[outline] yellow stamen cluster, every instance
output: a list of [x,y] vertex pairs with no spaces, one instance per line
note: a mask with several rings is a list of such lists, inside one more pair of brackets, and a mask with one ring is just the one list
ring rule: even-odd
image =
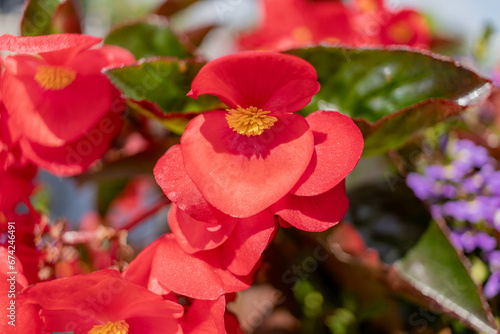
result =
[[88,333],[89,334],[128,334],[129,332],[129,326],[124,320],[120,320],[122,321],[114,322],[108,321],[106,324],[94,326]]
[[271,128],[278,119],[275,117],[269,115],[272,111],[264,111],[255,107],[251,107],[244,109],[238,105],[236,109],[227,109],[228,113],[225,117],[228,123],[229,127],[240,134],[248,136],[254,136],[262,134],[267,129]]
[[378,6],[375,0],[360,0],[359,2],[358,0],[358,5],[361,11],[367,13],[371,13],[375,12],[378,8]]
[[313,34],[312,33],[307,27],[303,26],[299,26],[299,27],[294,28],[291,33],[293,39],[298,43],[305,43],[312,42],[313,38]]
[[46,90],[60,90],[68,86],[75,80],[76,76],[76,71],[72,69],[64,67],[58,66],[42,66],[37,67],[35,76],[35,80]]
[[388,29],[388,36],[395,42],[399,44],[404,44],[410,42],[413,36],[413,32],[411,27],[409,26],[407,22],[402,21],[392,24]]

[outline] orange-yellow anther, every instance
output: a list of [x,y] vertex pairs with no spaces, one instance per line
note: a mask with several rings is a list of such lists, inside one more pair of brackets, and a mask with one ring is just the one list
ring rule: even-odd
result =
[[403,21],[399,21],[389,26],[387,32],[388,37],[393,41],[398,44],[405,44],[411,41],[412,38],[414,34],[411,27],[409,26],[407,22]]
[[72,69],[64,67],[58,66],[46,66],[42,65],[37,67],[35,79],[45,90],[60,90],[68,86],[75,80],[76,76],[76,71]]
[[312,41],[313,37],[312,32],[307,27],[303,26],[301,26],[294,28],[291,33],[293,40],[298,43],[307,43]]
[[378,10],[379,9],[378,6],[377,2],[374,0],[359,0],[358,2],[358,6],[361,11],[365,13],[372,13]]
[[108,321],[106,324],[94,326],[88,333],[89,334],[128,334],[129,332],[129,326],[124,320],[120,320],[122,321],[114,322]]
[[262,134],[267,129],[271,128],[278,118],[269,115],[271,111],[264,111],[255,107],[251,107],[244,109],[238,105],[236,109],[227,109],[228,113],[225,117],[228,123],[229,127],[240,134],[248,136],[254,136]]

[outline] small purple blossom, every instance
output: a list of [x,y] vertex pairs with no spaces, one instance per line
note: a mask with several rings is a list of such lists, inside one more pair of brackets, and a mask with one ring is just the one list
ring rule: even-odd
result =
[[476,243],[476,247],[481,249],[486,252],[488,252],[492,251],[496,248],[497,244],[496,238],[493,237],[484,232],[480,232],[476,234],[475,239]]
[[434,180],[416,173],[412,173],[408,175],[406,180],[406,184],[412,189],[417,197],[422,200],[426,200],[431,198],[433,194]]
[[500,289],[500,272],[498,271],[492,274],[484,286],[484,294],[486,298],[490,299],[494,297],[499,293]]

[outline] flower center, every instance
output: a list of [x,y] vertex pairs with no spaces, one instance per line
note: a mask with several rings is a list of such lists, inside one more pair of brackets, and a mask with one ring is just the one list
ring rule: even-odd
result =
[[306,27],[304,26],[301,26],[294,28],[291,34],[295,42],[300,43],[307,43],[312,41],[313,39],[313,35],[311,31]]
[[45,90],[60,90],[68,86],[75,80],[76,76],[76,71],[72,69],[64,67],[56,66],[42,66],[37,67],[35,79]]
[[106,324],[94,326],[88,333],[89,334],[128,334],[129,332],[129,326],[124,320],[120,320],[122,321],[114,322],[108,321]]
[[271,128],[278,119],[275,117],[268,115],[272,111],[264,111],[255,107],[251,107],[244,109],[238,105],[236,109],[227,109],[228,113],[225,117],[228,123],[229,127],[240,134],[248,136],[254,136],[262,134],[267,129]]
[[359,2],[358,0],[358,5],[361,11],[365,13],[372,13],[378,10],[378,4],[373,0],[360,0]]
[[408,22],[401,21],[396,23],[395,23],[388,27],[388,35],[391,40],[399,44],[405,44],[411,41],[411,40],[413,36],[413,32],[411,28],[407,23]]

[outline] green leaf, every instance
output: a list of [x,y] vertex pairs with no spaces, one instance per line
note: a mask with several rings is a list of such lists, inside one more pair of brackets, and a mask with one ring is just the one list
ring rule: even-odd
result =
[[156,16],[152,16],[143,21],[120,26],[111,31],[104,41],[105,44],[113,44],[127,49],[138,59],[147,57],[158,56],[185,58],[189,58],[193,56],[189,46],[185,39],[183,44],[180,39],[170,28],[166,19]]
[[97,201],[97,205],[98,211],[101,217],[104,217],[106,214],[110,205],[113,201],[126,187],[129,181],[129,178],[117,178],[119,179],[102,180],[98,185]]
[[432,54],[398,49],[353,49],[337,47],[319,46],[308,48],[286,51],[308,61],[317,69],[321,90],[303,112],[307,114],[319,109],[336,110],[353,117],[365,136],[366,141],[364,155],[371,155],[385,152],[389,149],[400,147],[423,130],[449,117],[459,114],[462,110],[479,102],[489,94],[491,87],[490,82],[448,58]]
[[21,24],[21,32],[22,36],[35,36],[62,33],[81,33],[82,31],[80,23],[80,19],[72,0],[62,1],[56,0],[28,0]]
[[182,60],[171,58],[154,58],[147,59],[135,65],[109,69],[105,72],[115,86],[121,90],[125,97],[134,103],[138,103],[140,107],[149,111],[159,118],[180,117],[213,108],[219,104],[218,99],[210,96],[201,96],[198,100],[185,96],[190,90],[191,82],[204,64],[206,62],[195,60]]
[[453,247],[447,236],[449,232],[444,224],[433,222],[416,245],[405,257],[394,264],[397,272],[415,288],[430,300],[430,305],[462,321],[472,328],[482,332],[494,334],[498,332],[493,316],[486,301],[471,277],[470,266],[462,253],[458,253]]

